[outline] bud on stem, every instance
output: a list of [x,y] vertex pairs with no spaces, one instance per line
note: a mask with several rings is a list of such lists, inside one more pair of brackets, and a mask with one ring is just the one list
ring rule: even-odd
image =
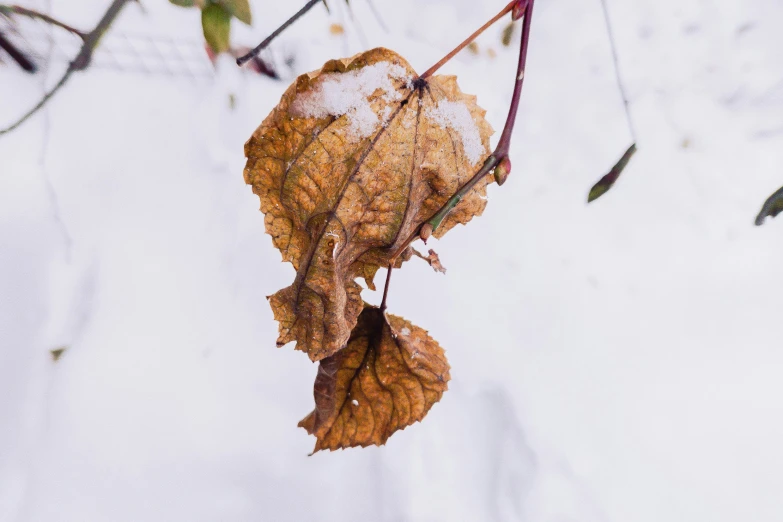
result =
[[430,223],[426,223],[422,225],[419,235],[423,242],[426,244],[427,241],[431,236],[433,232],[433,227]]
[[502,186],[505,182],[510,174],[511,170],[511,163],[507,155],[500,162],[494,169],[494,176],[495,180],[499,186]]
[[516,21],[522,18],[526,10],[528,4],[527,0],[518,0],[512,9],[512,21]]

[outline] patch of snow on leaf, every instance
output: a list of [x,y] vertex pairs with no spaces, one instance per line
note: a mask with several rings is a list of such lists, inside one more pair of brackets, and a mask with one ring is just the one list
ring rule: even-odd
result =
[[428,108],[425,114],[440,126],[453,129],[460,135],[464,151],[471,164],[475,165],[482,159],[486,152],[486,150],[481,138],[478,128],[466,105],[462,102],[457,102],[446,100],[441,100],[435,108]]
[[[369,97],[379,89],[383,91],[382,98],[388,102],[396,101],[402,99],[402,94],[393,80],[398,79],[410,84],[410,76],[404,67],[387,62],[379,62],[369,66],[343,73],[327,73],[321,76],[321,80],[313,89],[298,96],[291,107],[294,114],[305,117],[348,116],[351,131],[359,140],[370,136],[379,125],[381,121],[370,105]],[[388,119],[391,109],[384,112],[384,120]]]

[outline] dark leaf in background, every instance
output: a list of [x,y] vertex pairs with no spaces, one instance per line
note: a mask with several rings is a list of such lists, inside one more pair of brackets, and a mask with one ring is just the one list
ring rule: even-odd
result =
[[590,190],[588,198],[588,203],[589,203],[600,197],[610,190],[628,164],[631,158],[637,149],[634,142],[625,153],[610,171],[610,172],[601,178]]
[[783,187],[782,187],[771,195],[764,204],[755,221],[755,226],[761,226],[768,216],[773,218],[783,211]]

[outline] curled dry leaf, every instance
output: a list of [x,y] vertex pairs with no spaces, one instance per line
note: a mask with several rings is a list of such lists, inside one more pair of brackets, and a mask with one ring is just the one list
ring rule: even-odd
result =
[[447,389],[449,368],[443,349],[425,331],[402,318],[386,314],[377,308],[365,305],[347,345],[344,349],[321,361],[314,387],[315,409],[298,424],[317,437],[314,451],[383,444],[393,433],[421,420]]
[[[430,218],[480,167],[488,155],[491,130],[474,98],[460,92],[454,76],[437,76],[421,81],[407,62],[395,52],[379,47],[348,59],[328,61],[319,71],[300,76],[245,145],[246,158],[245,179],[260,198],[267,231],[284,258],[298,271],[293,284],[268,298],[280,327],[279,346],[293,341],[315,361],[328,357],[344,347],[363,307],[357,277],[363,277],[371,289],[377,268],[402,261],[393,257],[424,222]],[[433,234],[439,238],[458,223],[465,223],[485,209],[486,185],[493,180],[489,175],[459,202]]]
[[413,254],[420,258],[424,260],[437,272],[445,274],[447,270],[441,263],[439,256],[433,249],[428,249],[428,255],[426,256],[414,249],[411,249]]

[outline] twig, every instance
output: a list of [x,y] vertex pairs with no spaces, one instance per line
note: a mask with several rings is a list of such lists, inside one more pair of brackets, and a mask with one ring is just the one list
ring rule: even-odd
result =
[[37,71],[37,67],[34,62],[15,46],[11,42],[6,39],[2,32],[0,32],[0,49],[2,49],[24,70],[30,73],[34,73]]
[[87,37],[87,33],[73,27],[58,20],[53,18],[47,14],[16,5],[0,5],[0,13],[7,14],[14,14],[40,20],[44,22],[64,29],[80,37],[84,41]]
[[390,281],[394,266],[393,266],[396,260],[393,260],[388,266],[386,278],[384,287],[384,291],[380,307],[380,311],[383,312],[386,310],[387,304],[387,298],[389,290],[390,285]]
[[511,12],[515,5],[519,3],[519,0],[513,0],[507,5],[496,15],[467,38],[439,61],[422,74],[420,76],[421,79],[425,79],[429,77],[443,65],[450,60],[463,49],[476,39],[476,38],[488,28],[508,13]]
[[629,107],[629,98],[620,71],[619,61],[616,44],[608,11],[606,0],[601,0],[612,56],[617,85],[622,98],[627,125],[632,139],[632,143],[623,155],[613,167],[595,184],[591,188],[588,194],[587,202],[590,203],[602,196],[610,190],[623,172],[627,166],[637,149],[636,144],[637,140],[636,133]]
[[612,54],[617,85],[623,100],[626,119],[627,123],[634,145],[637,140],[635,130],[631,116],[629,106],[629,98],[620,72],[620,68],[618,54],[607,5],[607,0],[601,0]]
[[132,0],[114,0],[94,29],[85,35],[84,42],[79,53],[70,64],[63,76],[53,88],[45,94],[43,98],[30,110],[14,123],[8,127],[0,130],[0,136],[15,130],[42,108],[65,84],[71,76],[73,72],[86,69],[89,65],[94,51],[97,47],[102,37],[106,31],[114,21],[125,4]]
[[[511,104],[505,125],[498,144],[477,173],[468,181],[429,219],[416,229],[406,240],[392,257],[391,267],[400,255],[413,241],[420,237],[425,240],[435,231],[448,214],[475,186],[480,180],[496,167],[503,166],[508,167],[508,155],[510,147],[510,142],[521,96],[521,92],[524,80],[527,55],[534,0],[515,0],[510,3],[497,15],[492,19],[492,24],[512,10],[516,19],[524,13],[524,18],[520,41],[520,51]],[[420,76],[419,80],[423,79],[425,75],[429,76],[490,25],[486,24],[477,31],[433,67]]]
[[510,142],[518,110],[525,73],[526,61],[534,0],[523,0],[518,2],[513,2],[506,8],[513,7],[517,3],[524,4],[524,19],[520,42],[520,50],[517,71],[510,108],[505,125],[497,146],[487,159],[479,171],[451,197],[436,214],[426,222],[435,231],[447,215],[476,184],[487,174],[507,158],[510,148]]
[[325,0],[308,0],[308,2],[296,13],[273,32],[257,46],[245,55],[240,57],[236,61],[237,65],[241,67],[267,47],[280,33],[297,20],[313,7],[316,4]]

